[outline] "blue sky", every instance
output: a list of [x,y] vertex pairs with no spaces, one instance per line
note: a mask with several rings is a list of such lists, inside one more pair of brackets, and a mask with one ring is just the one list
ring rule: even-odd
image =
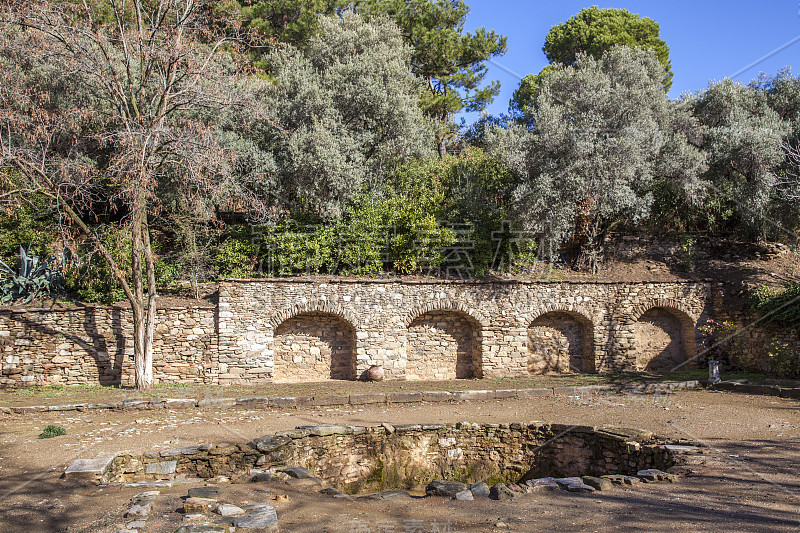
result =
[[[585,7],[620,8],[654,19],[660,26],[660,35],[669,47],[674,77],[670,97],[675,98],[686,92],[695,92],[706,87],[711,80],[719,80],[732,75],[800,35],[800,0],[698,0],[587,2],[568,0],[466,0],[471,10],[465,28],[470,31],[483,26],[508,36],[508,52],[494,61],[506,69],[491,64],[487,78],[501,81],[501,93],[487,111],[495,115],[507,112],[508,103],[519,82],[518,78],[507,70],[523,76],[538,71],[548,63],[541,49],[546,35],[552,26],[565,21]],[[735,77],[745,83],[758,76],[760,70],[772,75],[785,66],[793,67],[793,74],[800,74],[800,40]],[[475,121],[477,114],[465,114],[467,122]]]

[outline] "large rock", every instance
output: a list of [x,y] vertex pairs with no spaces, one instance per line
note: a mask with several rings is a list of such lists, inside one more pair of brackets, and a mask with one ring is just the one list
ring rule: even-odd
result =
[[610,480],[592,476],[582,476],[583,483],[592,487],[596,490],[603,491],[607,491],[613,489],[613,484]]
[[489,497],[490,490],[487,484],[483,482],[478,482],[469,486],[469,489],[472,493],[474,497]]
[[177,460],[172,460],[170,461],[164,461],[157,463],[150,463],[145,466],[145,474],[164,475],[173,474],[176,472]]
[[67,479],[99,480],[108,470],[116,456],[116,453],[102,453],[93,459],[80,459],[73,461],[69,467],[65,470],[64,477]]
[[579,482],[577,483],[573,483],[566,486],[566,490],[570,492],[583,493],[592,493],[596,490],[589,485]]
[[469,501],[474,500],[474,496],[472,492],[469,490],[465,490],[458,493],[454,496],[454,499],[460,501]]
[[501,483],[497,483],[490,488],[489,497],[494,500],[507,500],[512,499],[515,495],[515,493],[505,485]]
[[217,503],[212,509],[214,513],[215,513],[223,517],[231,517],[240,516],[246,514],[246,511],[239,507],[235,505],[227,503]]
[[637,476],[644,482],[648,483],[667,482],[677,482],[677,475],[667,473],[657,469],[647,469],[637,472]]
[[184,510],[186,514],[205,513],[209,511],[217,502],[216,499],[195,497],[189,497],[184,502]]
[[237,532],[241,529],[256,529],[264,531],[274,532],[278,532],[278,520],[276,510],[270,506],[263,506],[263,507],[244,516],[233,519],[233,525],[237,528]]
[[142,505],[138,504],[132,505],[128,510],[126,514],[126,518],[138,518],[147,517],[150,515],[152,508],[152,503],[147,503]]
[[426,487],[426,494],[429,496],[434,496],[453,497],[460,492],[468,489],[467,485],[459,482],[439,480],[436,480],[429,483]]
[[612,474],[610,475],[604,475],[600,477],[610,481],[616,485],[632,485],[642,482],[638,477],[619,474]]
[[561,488],[565,489],[571,484],[582,483],[581,477],[566,477],[564,478],[552,478]]
[[197,487],[189,488],[188,493],[188,498],[216,498],[221,495],[223,491],[221,488],[214,486],[205,486],[201,487]]
[[314,477],[312,472],[306,468],[302,467],[293,467],[277,470],[286,474],[293,478],[298,479],[308,479]]
[[549,478],[541,478],[529,480],[526,483],[530,490],[530,492],[543,492],[557,490],[561,490],[561,486],[552,478],[548,477]]

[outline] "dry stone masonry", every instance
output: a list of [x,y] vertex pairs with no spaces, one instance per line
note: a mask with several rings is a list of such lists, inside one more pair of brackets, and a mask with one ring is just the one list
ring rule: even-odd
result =
[[[601,283],[366,281],[340,279],[323,282],[296,279],[279,281],[247,280],[223,282],[220,286],[219,339],[220,384],[279,379],[300,381],[341,377],[347,359],[354,368],[354,376],[361,376],[372,365],[382,365],[387,379],[431,379],[520,377],[533,373],[576,371],[587,372],[671,367],[692,359],[697,349],[696,329],[711,315],[711,284],[702,282],[674,283]],[[315,364],[305,368],[294,366],[292,376],[285,369],[290,357],[298,366],[311,357]],[[353,330],[356,342],[350,348],[346,341]],[[292,345],[308,355],[294,354]],[[319,329],[307,325],[314,321]],[[338,335],[329,330],[338,327]]]
[[[700,341],[697,331],[715,312],[714,286],[708,282],[576,283],[567,282],[359,280],[340,278],[324,281],[305,279],[259,280],[233,280],[220,283],[218,306],[159,309],[153,372],[157,383],[253,384],[277,381],[295,382],[361,378],[372,365],[382,365],[386,379],[425,380],[513,377],[552,372],[599,372],[640,369],[668,369],[692,359]],[[40,384],[133,384],[131,311],[123,307],[92,306],[61,309],[8,308],[0,310],[1,386],[12,387]]]

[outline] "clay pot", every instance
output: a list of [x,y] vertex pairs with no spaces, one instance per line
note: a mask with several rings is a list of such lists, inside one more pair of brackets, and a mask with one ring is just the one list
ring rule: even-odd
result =
[[372,381],[382,381],[384,378],[384,371],[381,365],[371,365],[367,371],[366,376],[367,380]]

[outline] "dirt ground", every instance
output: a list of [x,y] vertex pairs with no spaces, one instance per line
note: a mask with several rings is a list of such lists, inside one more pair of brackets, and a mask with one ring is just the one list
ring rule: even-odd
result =
[[[470,421],[484,423],[540,421],[649,429],[664,437],[695,440],[708,446],[701,464],[694,465],[678,484],[653,484],[586,495],[566,493],[524,495],[512,501],[498,502],[486,499],[464,502],[433,498],[404,498],[388,500],[336,499],[309,490],[299,491],[280,483],[223,484],[225,499],[240,505],[270,500],[275,494],[288,494],[288,502],[270,502],[276,507],[282,532],[378,532],[591,531],[800,531],[800,403],[796,400],[706,391],[685,391],[667,395],[612,395],[437,404],[381,405],[344,408],[317,408],[286,411],[276,410],[213,409],[137,411],[55,412],[0,418],[0,531],[113,533],[128,521],[122,518],[130,498],[144,488],[84,485],[58,478],[75,458],[90,458],[102,451],[153,450],[206,443],[240,442],[300,425],[319,424],[363,425]],[[162,489],[144,532],[173,532],[181,523],[182,500],[191,484]],[[67,435],[50,439],[36,439],[47,423],[66,427]]]

